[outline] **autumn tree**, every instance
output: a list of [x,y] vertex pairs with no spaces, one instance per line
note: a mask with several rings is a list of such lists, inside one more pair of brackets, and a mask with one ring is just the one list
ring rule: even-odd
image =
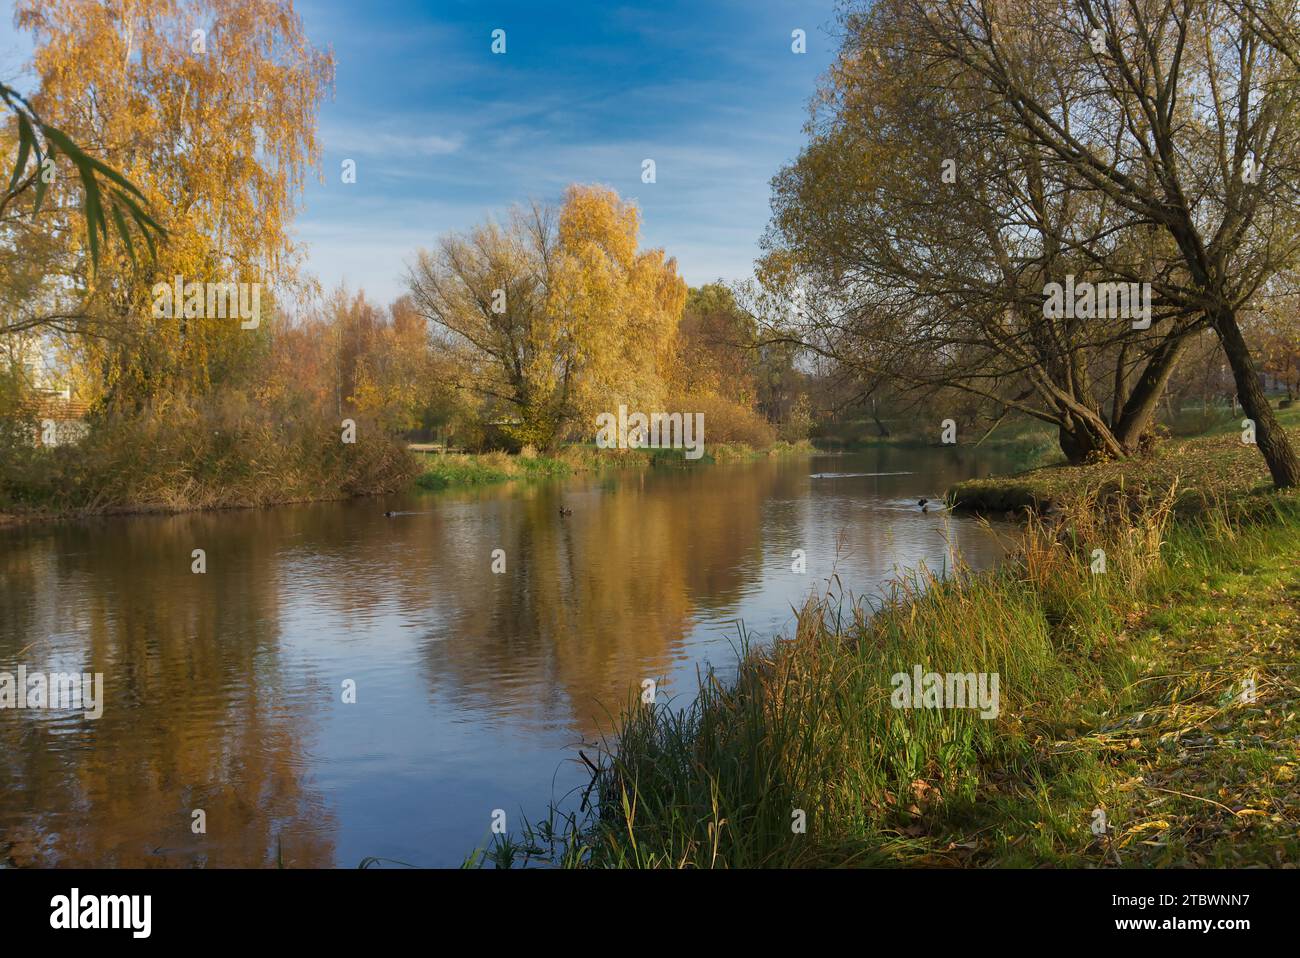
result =
[[[15,159],[7,184],[0,187],[0,250],[21,251],[21,255],[0,256],[0,287],[6,291],[9,308],[3,310],[4,322],[0,327],[0,336],[19,336],[47,324],[45,320],[22,315],[19,306],[31,299],[49,262],[48,253],[57,243],[57,238],[40,235],[33,221],[40,212],[62,159],[65,177],[74,170],[81,194],[81,207],[92,264],[97,267],[101,248],[112,232],[122,242],[129,257],[134,259],[136,241],[154,251],[156,239],[166,233],[153,218],[138,188],[118,172],[92,156],[63,132],[45,121],[26,98],[10,86],[0,83],[0,104],[8,113],[8,125],[0,129],[0,155],[13,155]],[[58,317],[47,321],[57,327]]]
[[1300,397],[1300,287],[1291,284],[1286,290],[1261,302],[1252,321],[1252,339],[1258,346],[1261,368],[1281,381],[1289,401]]
[[746,406],[755,404],[758,391],[758,364],[757,329],[753,317],[738,306],[732,290],[720,281],[689,290],[679,330],[677,350],[679,361],[676,365],[678,386],[685,391],[709,391]]
[[[977,76],[937,58],[911,12],[893,3],[849,16],[844,48],[826,83],[810,128],[811,144],[774,181],[774,215],[761,274],[769,289],[787,302],[799,293],[805,344],[850,369],[873,390],[888,382],[960,406],[953,390],[983,399],[994,419],[1012,409],[1057,426],[1063,451],[1076,462],[1096,453],[1122,457],[1136,450],[1189,335],[1203,322],[1197,311],[1155,297],[1150,315],[1046,315],[1043,290],[1054,280],[1161,284],[1173,247],[1149,230],[1129,229],[1129,213],[1081,182],[1040,148],[1015,134],[1015,112]],[[1069,103],[1081,96],[1084,85],[1052,68],[1047,50],[1033,47],[1016,53],[1043,65],[1024,80],[1029,88]]]
[[444,236],[433,251],[422,251],[407,275],[414,307],[432,324],[442,346],[461,358],[459,384],[485,398],[496,409],[506,433],[518,442],[551,448],[572,424],[625,402],[634,408],[652,409],[661,401],[687,287],[661,249],[638,251],[639,211],[607,188],[574,185],[558,209],[538,204],[513,211],[504,223],[488,222],[464,234]]
[[1014,4],[991,0],[886,0],[861,17],[883,8],[910,25],[909,60],[925,73],[943,76],[954,87],[979,91],[1000,106],[1002,136],[1034,153],[1059,181],[1081,191],[1090,206],[1115,210],[1113,228],[1077,248],[1082,257],[1115,243],[1141,250],[1149,237],[1156,249],[1152,284],[1162,305],[1176,317],[1193,312],[1214,330],[1228,360],[1245,414],[1255,420],[1258,445],[1277,487],[1300,485],[1300,461],[1269,405],[1242,323],[1258,291],[1300,254],[1300,86],[1297,65],[1282,45],[1263,37],[1256,16],[1229,0],[1031,0]]
[[408,297],[401,297],[384,313],[366,303],[363,294],[358,294],[344,315],[362,318],[365,324],[363,336],[348,336],[352,323],[342,326],[340,339],[346,344],[339,371],[348,381],[343,393],[346,402],[359,413],[368,415],[390,432],[404,432],[420,425],[423,411],[434,399],[442,384],[435,383],[436,368],[432,360],[426,321],[414,308]]
[[[765,271],[777,290],[810,283],[811,344],[870,374],[934,390],[956,387],[984,397],[994,409],[1016,409],[1059,426],[1062,449],[1075,461],[1096,453],[1122,457],[1137,448],[1180,357],[1199,328],[1213,328],[1229,358],[1243,404],[1258,425],[1259,445],[1279,486],[1296,482],[1295,458],[1265,399],[1240,320],[1258,289],[1300,250],[1297,192],[1279,179],[1300,160],[1294,67],[1259,39],[1226,4],[1168,0],[1036,0],[1023,4],[975,0],[886,0],[849,9],[842,54],[822,92],[808,150],[776,179],[775,215]],[[1063,313],[1046,308],[1049,286],[1071,277],[1082,283],[1117,283],[1151,289],[1150,311]]]
[[85,360],[99,372],[108,401],[134,406],[170,385],[202,390],[224,371],[245,365],[263,331],[240,330],[239,322],[156,318],[151,315],[151,291],[156,281],[183,275],[186,281],[264,283],[263,310],[269,313],[272,288],[289,289],[297,278],[297,252],[287,232],[307,168],[317,160],[316,109],[332,78],[332,57],[311,47],[290,1],[277,0],[19,0],[14,22],[33,34],[33,67],[40,83],[31,100],[45,119],[134,182],[169,234],[155,261],[125,257],[118,248],[93,271],[89,259],[90,236],[67,191],[74,185],[59,177],[50,187],[51,201],[40,215],[39,234],[59,241],[39,250],[44,276],[20,305],[23,323],[79,335]]

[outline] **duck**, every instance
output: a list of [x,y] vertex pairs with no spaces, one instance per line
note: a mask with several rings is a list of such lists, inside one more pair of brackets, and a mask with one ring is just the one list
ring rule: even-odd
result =
[[392,517],[396,514],[392,511],[387,511],[384,513],[385,517]]
[[572,516],[572,510],[563,506],[559,506],[559,512],[560,516]]
[[922,498],[918,501],[918,505],[922,512],[928,512],[927,504],[931,501],[926,498]]

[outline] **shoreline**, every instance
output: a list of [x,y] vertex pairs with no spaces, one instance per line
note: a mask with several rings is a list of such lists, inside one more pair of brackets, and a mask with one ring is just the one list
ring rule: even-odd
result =
[[[119,504],[96,508],[80,507],[56,510],[0,511],[0,529],[23,525],[95,519],[251,510],[315,503],[339,502],[411,492],[429,492],[509,482],[570,478],[581,473],[657,467],[692,468],[709,465],[754,461],[771,457],[815,454],[813,447],[806,440],[799,443],[778,442],[762,450],[742,444],[720,443],[698,460],[682,462],[681,450],[619,450],[617,462],[608,456],[602,463],[601,454],[585,446],[564,447],[556,457],[526,457],[498,452],[442,455],[433,457],[411,452],[411,477],[402,487],[361,493],[328,492],[323,494],[212,504],[156,503]],[[431,474],[437,475],[434,465],[458,467],[450,481],[426,480]],[[512,463],[519,471],[510,475],[500,468],[503,463]],[[537,468],[520,467],[524,463],[538,463]]]
[[[1102,498],[1131,500],[1160,493],[1177,484],[1176,511],[1181,515],[1193,515],[1226,499],[1238,500],[1269,493],[1272,484],[1265,463],[1254,445],[1241,442],[1237,433],[1214,433],[1162,443],[1153,453],[1123,461],[1073,465],[1062,463],[984,479],[971,479],[956,483],[946,494],[950,509],[975,513],[1020,512],[1049,512],[1085,489],[1095,490]],[[1300,423],[1286,428],[1293,442],[1300,442]]]
[[[743,651],[731,684],[703,675],[696,704],[681,712],[630,703],[602,744],[591,786],[596,808],[581,820],[552,810],[540,833],[525,832],[523,846],[551,848],[551,862],[565,867],[1054,867],[1273,866],[1300,861],[1300,564],[1300,494],[1257,492],[1258,451],[1247,447],[1254,466],[1216,460],[1223,436],[1180,442],[1151,460],[1046,469],[976,482],[1040,493],[1049,514],[1028,513],[1022,547],[994,570],[950,576],[905,575],[874,615],[813,604],[801,613],[794,635]],[[1003,709],[989,721],[965,709],[891,708],[890,676],[915,671],[999,676]],[[477,851],[472,861],[499,860],[505,847]]]
[[765,448],[756,448],[744,443],[718,443],[707,446],[703,456],[696,460],[687,459],[681,449],[639,449],[601,450],[592,445],[578,444],[566,446],[549,455],[538,454],[527,456],[497,452],[472,454],[446,454],[427,458],[422,472],[414,479],[417,486],[430,490],[518,481],[567,478],[585,473],[653,468],[693,469],[713,465],[756,461],[769,458],[817,454],[812,444],[804,440],[797,443],[779,441]]
[[151,516],[167,516],[200,513],[214,513],[268,509],[283,506],[345,501],[394,494],[382,492],[353,494],[303,497],[255,502],[205,505],[138,504],[106,507],[102,509],[72,509],[55,512],[0,512],[0,528],[23,525],[99,519]]

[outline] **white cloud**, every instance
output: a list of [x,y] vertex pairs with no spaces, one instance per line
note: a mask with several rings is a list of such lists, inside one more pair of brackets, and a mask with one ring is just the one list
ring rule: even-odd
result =
[[464,145],[464,137],[460,135],[416,134],[375,131],[356,128],[336,128],[325,131],[322,139],[330,153],[363,155],[408,156],[426,156],[449,155],[459,152]]

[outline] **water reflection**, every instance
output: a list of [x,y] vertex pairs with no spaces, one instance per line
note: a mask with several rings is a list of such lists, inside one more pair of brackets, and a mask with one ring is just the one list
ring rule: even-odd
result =
[[[872,454],[586,477],[564,482],[256,511],[107,520],[0,530],[0,668],[104,672],[106,709],[97,722],[69,713],[0,710],[0,858],[15,864],[285,866],[354,865],[367,854],[438,866],[455,864],[488,834],[493,809],[533,814],[586,779],[568,759],[572,746],[609,728],[609,716],[647,676],[680,701],[691,693],[698,664],[733,665],[738,619],[759,636],[783,630],[804,598],[834,575],[859,594],[871,594],[902,567],[951,565],[954,548],[977,567],[995,560],[1000,546],[970,520],[916,507],[958,478],[994,470],[996,461],[956,459],[951,452],[882,450]],[[206,574],[191,572],[195,548],[206,551]],[[492,573],[492,552],[503,549],[506,572]],[[206,835],[191,829],[198,808],[206,814]],[[792,571],[796,549],[806,555],[806,573]],[[355,683],[356,702],[342,701],[345,682]]]

